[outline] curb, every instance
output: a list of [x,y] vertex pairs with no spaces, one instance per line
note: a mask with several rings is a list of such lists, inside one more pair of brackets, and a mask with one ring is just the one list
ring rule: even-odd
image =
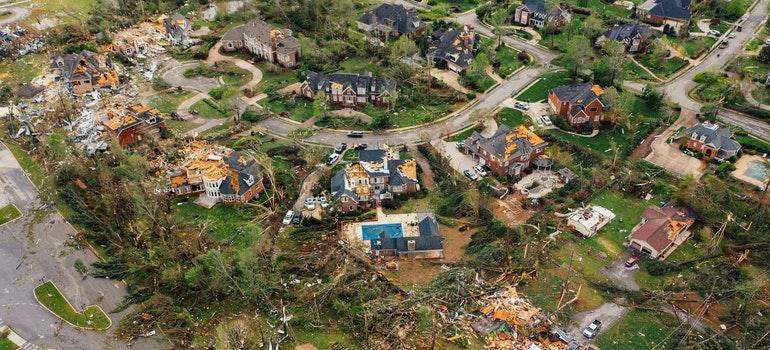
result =
[[[79,329],[83,329],[99,331],[105,331],[112,326],[112,320],[106,312],[98,305],[89,305],[85,308],[94,307],[99,309],[107,318],[109,322],[108,326],[103,329],[99,329],[91,327],[84,327],[76,325],[68,321],[60,316],[56,313],[51,310],[41,302],[38,298],[36,294],[33,289],[33,295],[38,304],[55,316],[73,327]],[[50,280],[39,285],[35,289],[50,281],[51,284],[64,299],[67,303],[73,310],[78,311],[72,305],[69,300],[58,288],[53,281]],[[80,310],[81,313],[85,312],[85,310]]]
[[0,224],[0,227],[14,222],[24,217],[24,213],[13,203],[9,203],[8,205],[13,206],[17,211],[20,215],[17,217],[9,221],[2,224]]

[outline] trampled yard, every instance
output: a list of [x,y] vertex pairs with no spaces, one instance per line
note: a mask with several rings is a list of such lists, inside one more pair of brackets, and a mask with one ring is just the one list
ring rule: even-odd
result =
[[495,69],[495,71],[499,76],[503,78],[507,78],[511,74],[524,65],[524,63],[518,59],[519,51],[503,45],[498,48],[497,53],[497,59],[500,63],[500,66]]
[[627,314],[613,327],[598,336],[596,343],[601,349],[647,349],[660,348],[662,349],[673,348],[678,338],[672,336],[667,339],[668,335],[680,324],[675,317],[661,312],[646,311],[640,310],[632,310]]
[[194,95],[194,92],[186,91],[178,91],[174,89],[170,89],[152,97],[149,102],[149,105],[157,109],[162,113],[167,113],[175,112],[177,108],[180,104]]
[[51,281],[48,281],[35,288],[34,293],[38,301],[50,311],[67,322],[81,328],[90,329],[103,330],[108,329],[111,325],[111,321],[101,308],[95,305],[88,306],[81,312],[77,312]]
[[213,101],[208,99],[204,99],[192,105],[189,109],[189,111],[203,118],[210,119],[216,119],[223,118],[227,116],[222,107]]
[[593,237],[586,239],[586,242],[595,247],[604,251],[613,258],[626,249],[622,244],[626,237],[630,234],[633,227],[641,221],[641,215],[646,207],[653,204],[660,205],[655,198],[648,202],[642,199],[629,197],[614,191],[606,190],[594,196],[590,201],[589,204],[606,208],[612,211],[617,216]]
[[683,59],[676,57],[667,58],[660,62],[655,62],[651,59],[651,55],[646,55],[635,58],[636,60],[647,68],[660,78],[665,78],[676,72],[680,69],[688,65],[688,62]]
[[[255,218],[258,211],[255,207],[241,205],[235,206],[219,204],[210,209],[206,209],[192,203],[195,198],[190,196],[189,201],[183,204],[175,205],[174,215],[178,218],[178,222],[187,223],[195,223],[206,224],[206,230],[203,232],[208,234],[213,238],[223,244],[233,245],[239,247],[246,247],[258,241],[260,228],[257,224],[252,221]],[[183,199],[179,198],[173,203],[182,203]]]
[[528,102],[536,102],[544,100],[548,97],[548,91],[558,86],[570,83],[571,81],[567,71],[559,71],[545,74],[542,78],[525,90],[516,96],[516,99]]

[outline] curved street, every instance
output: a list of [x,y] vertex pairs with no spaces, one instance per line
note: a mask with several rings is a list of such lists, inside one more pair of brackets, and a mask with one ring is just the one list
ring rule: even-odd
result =
[[24,19],[30,15],[31,11],[29,8],[25,8],[17,6],[11,6],[7,7],[0,7],[0,12],[8,11],[12,14],[8,17],[0,20],[0,26],[4,26],[10,24],[20,21]]

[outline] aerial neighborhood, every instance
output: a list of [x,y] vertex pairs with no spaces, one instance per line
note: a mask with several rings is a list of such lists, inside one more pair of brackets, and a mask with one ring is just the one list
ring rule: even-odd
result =
[[770,0],[510,1],[453,0],[75,1],[35,1],[0,1],[0,303],[0,350],[65,349],[515,349],[538,350],[624,349],[770,349],[770,130]]

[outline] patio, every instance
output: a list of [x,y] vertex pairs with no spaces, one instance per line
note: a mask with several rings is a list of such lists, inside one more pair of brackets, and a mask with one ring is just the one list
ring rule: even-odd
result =
[[546,170],[542,171],[536,171],[524,177],[513,186],[519,191],[528,198],[541,198],[545,196],[556,188],[562,187],[563,185],[560,181],[557,173],[550,170]]

